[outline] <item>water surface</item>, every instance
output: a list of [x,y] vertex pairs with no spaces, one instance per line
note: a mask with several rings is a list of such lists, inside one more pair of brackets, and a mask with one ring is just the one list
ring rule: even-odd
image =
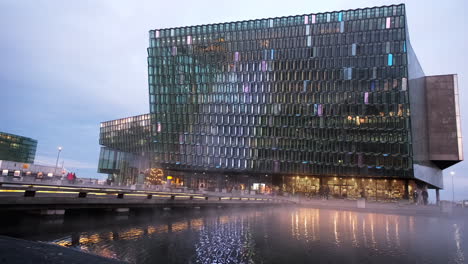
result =
[[0,233],[41,241],[46,241],[108,257],[127,261],[131,263],[464,263],[468,262],[468,219],[459,218],[393,215],[304,208],[268,208],[264,209],[236,209],[197,210],[193,209],[177,211],[145,213],[127,216],[80,214],[68,216],[63,220],[48,220],[24,219],[12,225],[0,227]]

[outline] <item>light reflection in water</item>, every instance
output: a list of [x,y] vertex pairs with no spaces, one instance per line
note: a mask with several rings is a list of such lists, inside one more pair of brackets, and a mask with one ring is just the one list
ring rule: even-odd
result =
[[305,215],[303,219],[304,225],[304,233],[305,241],[308,242],[309,240],[309,236],[307,224],[307,218]]
[[249,225],[246,221],[244,217],[231,218],[231,221],[220,221],[214,222],[202,228],[198,236],[199,240],[195,245],[196,256],[195,257],[195,263],[253,263],[254,247],[255,247]]
[[455,230],[454,234],[454,238],[456,246],[457,251],[456,254],[456,260],[455,258],[456,263],[464,263],[464,256],[463,252],[461,248],[461,239],[460,228],[458,224],[453,224]]
[[369,215],[370,219],[371,236],[372,246],[373,247],[371,248],[376,249],[376,243],[374,229],[374,222],[375,214],[371,214]]
[[400,243],[399,228],[399,223],[397,219],[395,219],[395,242],[397,247],[400,247]]
[[368,245],[367,240],[367,236],[365,226],[366,228],[366,222],[364,218],[362,221],[362,229],[363,239],[364,245],[367,249]]
[[357,238],[356,231],[357,227],[356,226],[356,216],[353,216],[351,217],[351,213],[349,214],[351,218],[352,230],[353,237],[352,242],[353,246],[358,247],[359,245]]
[[333,219],[334,231],[335,239],[335,243],[338,247],[340,244],[340,239],[339,241],[338,235],[337,224],[338,212],[335,212]]
[[[201,212],[192,218],[166,220],[145,225],[124,227],[104,230],[73,233],[53,241],[58,245],[77,248],[107,257],[120,259],[134,263],[150,263],[165,256],[160,263],[281,263],[299,261],[313,253],[328,257],[320,259],[335,262],[340,252],[358,252],[353,254],[355,263],[374,261],[385,263],[403,262],[464,263],[467,252],[467,235],[460,223],[450,223],[448,219],[408,216],[363,213],[302,208],[303,209],[286,209],[232,212],[228,211],[216,211],[220,214],[205,214]],[[451,251],[446,245],[453,245]]]

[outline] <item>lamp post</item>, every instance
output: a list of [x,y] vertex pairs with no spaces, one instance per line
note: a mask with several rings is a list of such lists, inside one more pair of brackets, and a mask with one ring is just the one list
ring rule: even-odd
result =
[[453,198],[452,202],[455,203],[454,192],[454,178],[455,172],[453,171],[451,171],[450,174],[452,177],[452,192]]
[[60,145],[58,148],[58,153],[56,162],[55,171],[55,175],[57,172],[58,163],[59,159],[60,153],[62,149],[62,148]]

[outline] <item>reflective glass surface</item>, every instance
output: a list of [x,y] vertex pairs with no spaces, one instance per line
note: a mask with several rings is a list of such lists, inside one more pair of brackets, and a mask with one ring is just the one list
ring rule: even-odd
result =
[[0,132],[0,160],[14,161],[19,162],[28,163],[32,163],[34,162],[37,146],[37,140],[7,133]]
[[403,5],[392,6],[217,24],[167,29],[150,30],[148,61],[150,108],[152,115],[152,137],[156,163],[169,168],[196,170],[214,170],[305,175],[341,175],[405,177],[412,175],[410,116],[407,87],[406,29]]

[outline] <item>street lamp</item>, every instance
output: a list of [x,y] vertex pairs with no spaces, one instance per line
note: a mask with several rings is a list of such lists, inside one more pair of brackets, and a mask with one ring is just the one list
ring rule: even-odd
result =
[[56,162],[55,171],[55,175],[57,172],[56,173],[58,165],[58,164],[60,153],[62,149],[62,148],[60,145],[58,148],[58,153]]
[[454,188],[454,178],[455,172],[453,171],[451,171],[450,174],[452,177],[452,187],[453,201],[451,202],[455,203]]

